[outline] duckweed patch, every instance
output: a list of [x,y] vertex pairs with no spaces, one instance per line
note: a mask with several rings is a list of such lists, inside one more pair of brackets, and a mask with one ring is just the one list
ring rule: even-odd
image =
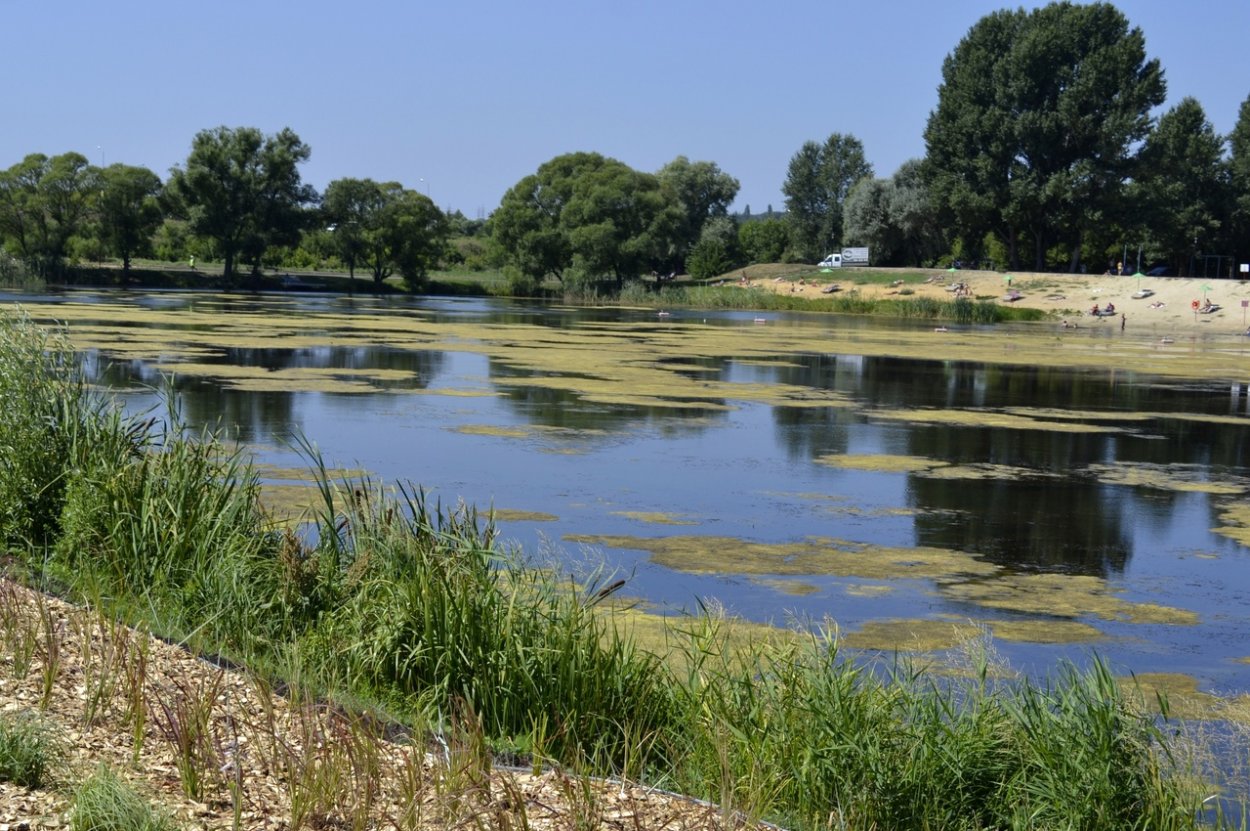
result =
[[1250,505],[1243,502],[1225,504],[1221,509],[1220,518],[1226,525],[1213,529],[1217,533],[1240,543],[1244,546],[1250,547]]
[[539,511],[530,511],[515,509],[505,509],[495,508],[490,513],[496,521],[527,522],[554,522],[560,519],[557,515]]
[[995,638],[1006,641],[1045,644],[1069,644],[1088,643],[1101,640],[1105,637],[1104,633],[1092,625],[1077,621],[1048,618],[1038,618],[1026,620],[1000,620],[985,622]]
[[842,633],[840,641],[843,645],[857,649],[898,652],[929,653],[954,649],[981,633],[979,627],[971,623],[962,623],[946,620],[912,619],[900,620],[869,621],[856,631]]
[[815,458],[816,463],[838,468],[870,472],[907,473],[932,470],[934,468],[944,466],[945,462],[920,457],[885,454],[827,454]]
[[794,596],[808,596],[820,592],[820,587],[807,581],[761,578],[751,578],[754,584],[766,587],[783,594]]
[[1092,464],[1085,470],[1103,483],[1181,492],[1206,493],[1216,495],[1238,495],[1246,492],[1247,486],[1245,480],[1230,480],[1223,482],[1215,482],[1202,479],[1206,474],[1204,469],[1196,465],[1136,463],[1120,464]]
[[1113,433],[1122,431],[1116,427],[1055,420],[1041,420],[1000,411],[984,410],[917,409],[913,410],[874,410],[869,413],[875,419],[894,420],[928,424],[1022,430],[1041,430],[1066,433]]
[[997,573],[998,567],[962,552],[936,548],[896,548],[820,538],[791,543],[759,543],[731,537],[699,536],[643,537],[618,535],[568,535],[564,538],[570,542],[649,552],[653,562],[682,572],[700,574],[827,575],[868,579],[896,579],[901,578],[947,580],[962,576],[983,576]]
[[888,584],[870,584],[856,583],[843,586],[844,593],[849,596],[856,597],[880,597],[892,593],[897,589],[893,586]]
[[1105,579],[1086,575],[1040,574],[1005,574],[986,580],[944,584],[941,588],[942,595],[987,608],[1072,619],[1089,616],[1106,620],[1145,624],[1195,625],[1200,620],[1195,612],[1156,604],[1131,602],[1118,597]]
[[697,521],[686,519],[682,519],[679,515],[662,512],[620,511],[615,511],[611,514],[624,517],[648,524],[683,526],[699,525]]
[[957,480],[1003,480],[1014,481],[1027,478],[1061,478],[1058,473],[1008,465],[985,463],[981,464],[947,465],[937,466],[919,474],[927,478]]

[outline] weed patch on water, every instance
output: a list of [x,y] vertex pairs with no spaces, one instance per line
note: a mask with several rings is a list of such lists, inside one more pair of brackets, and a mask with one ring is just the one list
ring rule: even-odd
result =
[[822,589],[818,586],[809,582],[797,580],[770,579],[762,578],[753,578],[752,583],[769,588],[780,593],[798,597],[816,594]]
[[1250,506],[1243,502],[1230,502],[1224,504],[1220,510],[1221,521],[1227,524],[1213,529],[1214,532],[1234,540],[1250,548]]
[[885,454],[827,454],[818,457],[813,461],[832,467],[844,469],[871,472],[910,473],[930,470],[946,465],[944,462],[919,457]]
[[544,512],[515,509],[507,509],[495,508],[490,512],[492,518],[497,521],[508,522],[554,522],[560,520],[557,515]]
[[938,619],[913,619],[909,620],[882,620],[865,623],[858,630],[845,632],[841,635],[841,643],[850,648],[890,652],[904,652],[929,653],[954,649],[971,637],[977,635],[980,630],[971,622],[956,622]]
[[1230,477],[1224,482],[1204,481],[1205,471],[1197,465],[1137,463],[1118,463],[1114,464],[1094,464],[1087,467],[1085,471],[1103,483],[1189,493],[1204,493],[1223,496],[1239,495],[1245,493],[1250,484],[1240,477]]
[[984,607],[1008,611],[1075,619],[1088,616],[1109,620],[1147,624],[1196,625],[1199,616],[1191,611],[1149,603],[1136,603],[1119,598],[1106,580],[1088,575],[1042,574],[1004,574],[986,580],[946,583],[939,589],[943,596]]
[[654,562],[679,571],[701,574],[826,575],[872,579],[896,579],[900,578],[945,580],[960,576],[984,576],[998,573],[998,567],[962,552],[928,547],[897,548],[818,538],[792,543],[759,543],[731,537],[697,536],[644,537],[615,535],[567,535],[565,539],[572,542],[648,552]]
[[700,524],[694,520],[683,519],[679,515],[662,512],[622,511],[615,511],[611,514],[625,517],[643,523],[660,525],[681,526],[691,526]]
[[1122,431],[1114,427],[1053,420],[1044,420],[1016,415],[1002,411],[980,410],[915,409],[911,410],[869,410],[869,415],[874,419],[907,421],[912,423],[1022,430],[1040,430],[1065,433],[1113,433]]

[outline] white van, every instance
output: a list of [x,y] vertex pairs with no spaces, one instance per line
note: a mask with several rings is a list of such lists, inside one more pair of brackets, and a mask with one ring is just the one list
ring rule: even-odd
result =
[[826,258],[816,265],[819,267],[826,268],[840,268],[842,265],[842,254],[838,253],[834,253],[826,256]]

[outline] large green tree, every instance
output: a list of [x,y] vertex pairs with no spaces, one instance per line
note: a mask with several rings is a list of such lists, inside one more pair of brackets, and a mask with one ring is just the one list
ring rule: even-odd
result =
[[1223,138],[1218,136],[1197,100],[1187,97],[1163,115],[1141,149],[1139,173],[1132,191],[1140,206],[1153,251],[1173,264],[1180,273],[1186,273],[1193,255],[1213,250],[1226,218],[1227,185]]
[[355,264],[359,263],[368,267],[375,282],[379,284],[398,271],[414,288],[424,283],[429,270],[445,252],[450,229],[447,218],[428,197],[396,182],[378,183],[370,179],[345,179],[334,180],[327,187],[322,206],[323,213],[333,227],[332,232],[337,248],[354,275]]
[[786,197],[787,218],[791,225],[791,243],[802,260],[815,261],[830,249],[840,247],[843,223],[843,204],[852,187],[861,179],[872,176],[872,167],[866,160],[862,143],[852,135],[833,133],[823,144],[807,141],[792,158],[782,190]]
[[1231,207],[1232,219],[1229,237],[1238,266],[1242,263],[1250,262],[1250,96],[1240,106],[1238,121],[1229,137],[1230,155],[1229,161],[1230,181],[1233,195]]
[[939,223],[918,160],[909,160],[889,179],[864,178],[852,190],[845,201],[843,237],[845,244],[867,246],[871,249],[873,263],[896,266],[908,265],[917,266],[930,262],[940,254],[941,240]]
[[1107,2],[1081,5],[1061,1],[1035,10],[998,11],[979,20],[944,61],[938,104],[926,126],[927,170],[935,198],[949,209],[957,235],[974,240],[992,230],[1007,247],[1013,268],[1020,265],[1022,244],[1031,244],[1034,268],[1044,268],[1047,251],[1060,242],[1070,253],[1069,267],[1077,266],[1085,229],[1092,224],[1117,221],[1125,182],[1133,174],[1134,148],[1150,132],[1150,110],[1164,101],[1165,86],[1158,60],[1146,60],[1143,33]]
[[772,263],[780,261],[789,245],[789,227],[782,219],[766,218],[743,221],[739,226],[739,247],[747,261],[751,263]]
[[158,200],[162,187],[161,179],[149,168],[119,164],[114,164],[101,170],[98,215],[101,240],[110,252],[122,260],[124,273],[129,271],[132,256],[150,251],[152,237],[163,220],[163,213]]
[[673,261],[674,268],[684,263],[691,249],[700,239],[705,225],[710,218],[727,216],[729,206],[737,195],[740,186],[738,180],[721,170],[715,163],[707,161],[691,162],[686,156],[679,156],[662,168],[657,175],[667,197],[674,201],[680,210],[680,219],[675,230]]
[[302,183],[298,166],[309,158],[310,150],[289,127],[270,137],[251,127],[229,128],[224,126],[196,133],[185,167],[172,170],[168,189],[184,212],[194,233],[214,239],[221,252],[226,278],[233,276],[237,260],[244,258],[258,269],[268,246],[296,244],[308,216],[303,207],[316,199],[314,189]]
[[491,219],[492,233],[513,268],[535,282],[551,275],[563,282],[572,272],[589,279],[612,277],[620,288],[625,280],[661,266],[670,256],[681,213],[677,205],[665,196],[657,176],[636,171],[619,161],[594,153],[579,152],[557,156],[509,189]]
[[48,276],[60,274],[71,238],[84,231],[91,216],[92,204],[99,187],[99,170],[91,166],[82,154],[71,152],[52,157],[32,153],[22,161],[0,174],[0,233],[16,253],[34,265],[38,273]]

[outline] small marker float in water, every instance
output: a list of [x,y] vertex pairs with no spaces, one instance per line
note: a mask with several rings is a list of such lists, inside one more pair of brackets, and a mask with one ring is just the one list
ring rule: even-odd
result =
[[762,324],[766,323],[766,319],[761,317],[757,317],[752,321],[756,324]]
[[940,327],[935,327],[933,331],[940,333],[944,333],[949,331],[947,327],[942,326]]
[[665,318],[671,316],[671,313],[666,311],[659,311],[657,314],[658,317]]
[[1159,342],[1163,344],[1170,344],[1174,342],[1173,338],[1165,336],[1161,338]]

